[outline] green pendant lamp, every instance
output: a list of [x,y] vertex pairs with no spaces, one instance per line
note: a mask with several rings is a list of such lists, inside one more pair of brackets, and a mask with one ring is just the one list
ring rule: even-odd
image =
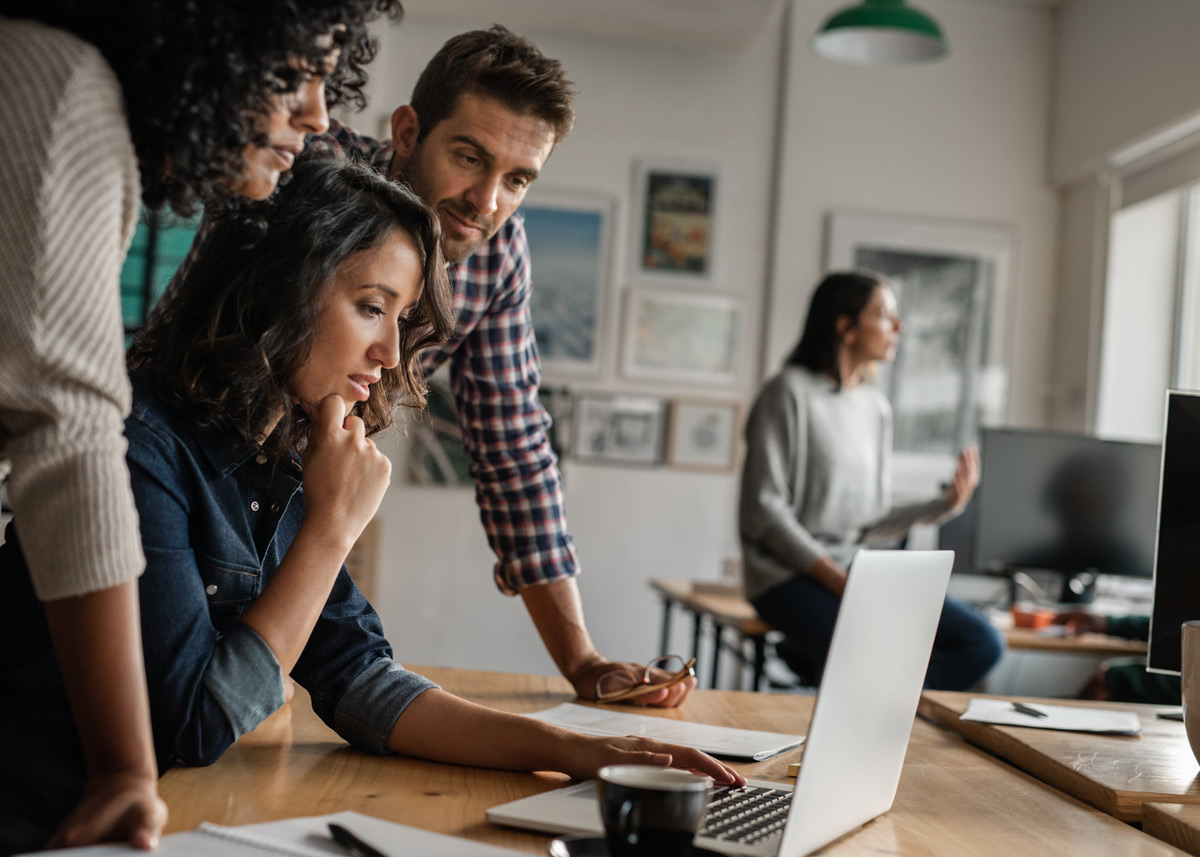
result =
[[934,61],[948,55],[948,46],[937,23],[926,14],[908,6],[903,0],[864,0],[860,4],[842,10],[831,16],[814,36],[811,43],[816,53],[833,60],[860,65],[896,65]]

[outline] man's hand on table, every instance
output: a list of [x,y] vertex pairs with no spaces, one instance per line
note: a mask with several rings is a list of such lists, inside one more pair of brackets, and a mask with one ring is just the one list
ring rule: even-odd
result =
[[1068,634],[1075,636],[1086,633],[1108,634],[1108,617],[1081,611],[1066,611],[1060,613],[1052,619],[1054,625],[1066,626]]
[[[644,665],[612,661],[595,652],[594,657],[568,677],[580,698],[587,700],[597,700],[597,683],[602,676],[618,670],[624,671],[628,676],[630,685],[640,684],[646,669]],[[682,704],[697,682],[693,675],[678,683],[664,688],[649,691],[631,698],[617,701],[623,704],[650,706],[668,708],[676,707]],[[666,680],[669,676],[651,674],[651,683],[657,680]]]

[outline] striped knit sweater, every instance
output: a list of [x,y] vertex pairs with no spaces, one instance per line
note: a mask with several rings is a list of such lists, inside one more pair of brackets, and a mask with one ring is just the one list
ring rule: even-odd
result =
[[9,500],[38,598],[52,600],[108,588],[138,576],[144,564],[125,454],[123,422],[131,404],[123,357],[123,333],[119,302],[119,274],[138,215],[140,191],[137,166],[117,79],[96,48],[66,33],[36,24],[0,19],[0,276],[0,457],[11,460]]

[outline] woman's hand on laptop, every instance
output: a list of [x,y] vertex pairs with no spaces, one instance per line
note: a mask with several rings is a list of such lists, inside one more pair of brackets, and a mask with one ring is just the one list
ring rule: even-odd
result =
[[741,774],[704,752],[643,737],[598,737],[573,734],[561,771],[580,780],[594,778],[602,766],[624,764],[637,764],[676,768],[711,777],[718,785],[744,785],[746,781]]

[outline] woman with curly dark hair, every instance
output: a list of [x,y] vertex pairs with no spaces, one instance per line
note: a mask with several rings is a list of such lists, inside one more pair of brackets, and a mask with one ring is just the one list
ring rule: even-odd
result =
[[[0,0],[0,255],[0,468],[10,463],[9,501],[20,522],[5,538],[20,541],[30,560],[30,575],[11,583],[43,601],[48,628],[78,731],[70,746],[90,775],[70,796],[76,807],[32,824],[0,807],[0,853],[43,842],[61,821],[53,846],[122,838],[144,848],[153,846],[167,814],[158,798],[138,623],[136,579],[144,565],[121,428],[130,403],[117,284],[140,204],[189,213],[201,202],[214,212],[240,208],[240,197],[267,197],[302,148],[304,136],[327,128],[326,100],[362,104],[363,68],[376,51],[366,25],[381,13],[400,11],[397,0],[127,0]],[[0,765],[0,789],[21,788],[27,771]],[[13,661],[0,660],[0,682],[9,680]],[[0,626],[8,622],[8,595],[0,607]]]
[[[205,254],[182,275],[175,297],[130,350],[134,404],[126,426],[129,464],[148,566],[139,583],[147,673],[158,764],[207,765],[285,702],[285,675],[308,689],[315,712],[350,744],[372,753],[396,752],[453,763],[590,776],[603,764],[636,762],[698,768],[726,783],[737,777],[705,754],[648,740],[591,738],[459,700],[394,661],[378,616],[350,579],[343,560],[376,510],[389,481],[390,465],[370,437],[390,424],[396,405],[423,406],[425,387],[416,352],[452,335],[454,317],[437,216],[408,189],[359,164],[321,155],[301,158],[289,183],[259,209],[266,232],[228,218],[214,225]],[[0,735],[0,758],[26,759],[26,784],[18,794],[0,794],[0,806],[25,805],[60,788],[54,775],[66,712],[17,701],[18,728]],[[55,677],[43,661],[24,673],[19,698],[55,698]],[[20,551],[0,546],[0,576],[22,575]],[[21,646],[20,637],[0,627],[0,652]],[[27,597],[19,610],[36,616],[36,602]]]

